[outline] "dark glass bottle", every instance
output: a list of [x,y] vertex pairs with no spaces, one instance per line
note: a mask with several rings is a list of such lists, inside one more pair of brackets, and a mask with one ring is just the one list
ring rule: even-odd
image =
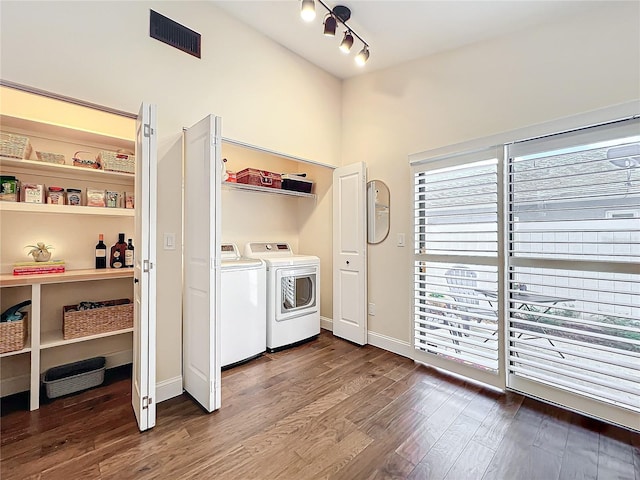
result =
[[104,239],[103,234],[99,234],[99,241],[95,248],[95,269],[105,269],[107,266],[107,248],[103,241]]
[[132,243],[132,239],[128,239],[128,243],[126,249],[124,259],[125,267],[129,268],[133,268],[134,266],[134,247]]
[[119,239],[117,243],[111,247],[110,264],[110,268],[123,268],[124,264],[125,254],[127,245],[124,240],[125,234],[123,233],[119,233]]

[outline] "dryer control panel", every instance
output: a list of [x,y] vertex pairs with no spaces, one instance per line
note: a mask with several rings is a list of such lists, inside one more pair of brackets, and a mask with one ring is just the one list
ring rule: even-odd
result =
[[278,256],[293,256],[293,251],[288,243],[277,243],[255,242],[251,242],[246,245],[245,251],[245,255],[250,257],[255,255],[266,254],[272,254]]

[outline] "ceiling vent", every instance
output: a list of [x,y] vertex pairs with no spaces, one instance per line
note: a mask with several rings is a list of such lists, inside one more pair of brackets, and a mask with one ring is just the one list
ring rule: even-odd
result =
[[194,31],[150,9],[150,36],[160,41],[196,57],[201,59],[201,35]]

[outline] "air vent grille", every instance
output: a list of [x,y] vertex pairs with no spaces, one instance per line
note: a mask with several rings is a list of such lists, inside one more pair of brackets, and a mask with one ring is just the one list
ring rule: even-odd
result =
[[194,31],[150,9],[150,36],[160,41],[196,57],[201,59],[201,35]]

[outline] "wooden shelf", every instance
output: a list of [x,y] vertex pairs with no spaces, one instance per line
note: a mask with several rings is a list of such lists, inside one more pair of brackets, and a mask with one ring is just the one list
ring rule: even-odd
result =
[[115,217],[135,217],[135,209],[78,206],[68,205],[41,204],[18,202],[8,202],[4,201],[0,203],[0,212],[13,212],[30,213],[53,214],[82,215],[89,215]]
[[40,348],[45,349],[57,347],[70,344],[88,341],[133,332],[134,328],[126,328],[128,329],[123,329],[94,335],[86,336],[67,340],[63,339],[63,335],[62,331],[58,331],[42,332],[41,337],[41,343]]
[[299,192],[288,190],[265,187],[229,182],[223,182],[222,184],[223,188],[233,190],[249,191],[253,192],[270,194],[275,195],[280,195],[297,197],[312,198],[316,198],[315,194]]
[[11,274],[4,274],[0,275],[0,287],[21,286],[37,284],[50,284],[109,279],[126,278],[132,278],[134,273],[132,268],[121,269],[99,269],[69,270],[63,273],[51,274],[40,274],[15,276]]
[[99,145],[111,146],[117,148],[132,149],[134,145],[133,138],[124,138],[95,131],[85,128],[81,128],[32,119],[15,117],[10,115],[0,114],[0,123],[7,129],[14,129],[33,132],[37,132],[39,136],[59,138],[90,145],[94,144]]
[[[31,352],[31,348],[28,346],[20,350],[8,352],[0,354],[0,358],[2,358]],[[29,337],[25,345],[29,345],[30,341]]]
[[3,174],[14,171],[25,174],[37,174],[53,176],[66,179],[82,181],[92,181],[109,182],[134,186],[135,175],[131,173],[124,173],[78,167],[71,165],[64,165],[32,160],[18,159],[0,156],[0,166]]

